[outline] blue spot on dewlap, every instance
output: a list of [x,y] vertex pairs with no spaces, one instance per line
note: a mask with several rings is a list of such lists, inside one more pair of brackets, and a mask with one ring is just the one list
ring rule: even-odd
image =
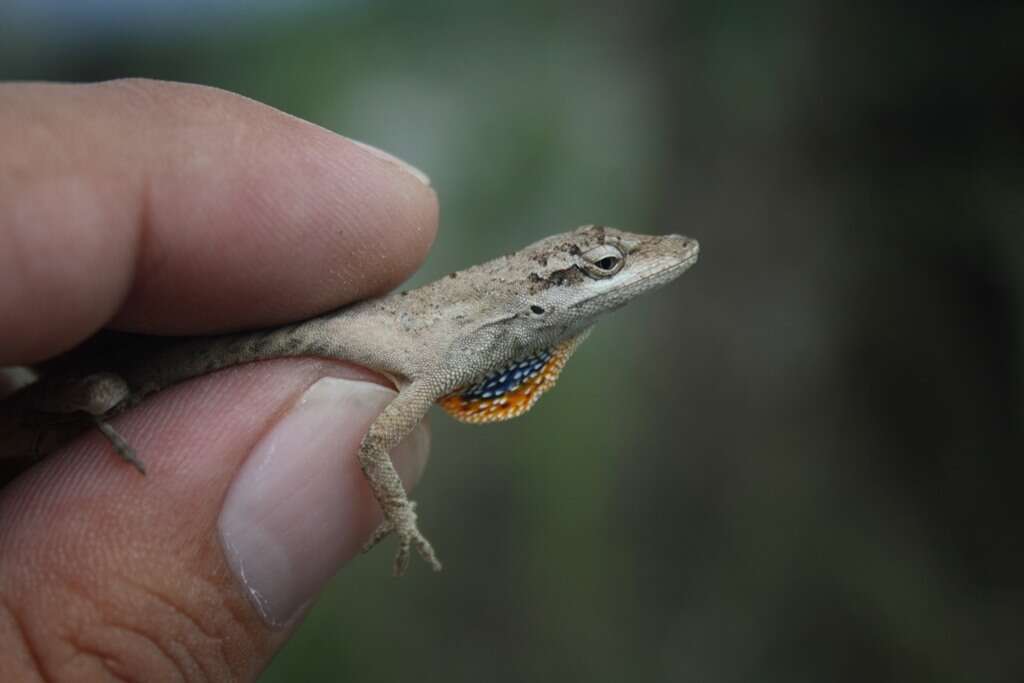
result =
[[498,398],[517,389],[528,380],[540,373],[551,359],[553,354],[546,350],[533,356],[511,364],[493,373],[480,382],[462,391],[459,396],[465,400]]
[[460,388],[439,400],[438,404],[459,421],[479,423],[507,420],[526,412],[555,382],[567,359],[576,346],[576,339],[570,339],[551,349],[543,350],[526,357],[518,359],[489,374],[474,384]]

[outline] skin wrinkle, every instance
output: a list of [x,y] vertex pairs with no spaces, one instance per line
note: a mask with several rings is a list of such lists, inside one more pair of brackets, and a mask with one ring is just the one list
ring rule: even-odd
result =
[[74,668],[76,661],[83,658],[89,661],[94,661],[98,663],[104,674],[113,680],[131,683],[128,679],[118,673],[116,665],[117,660],[103,653],[102,651],[88,648],[82,644],[69,641],[68,644],[75,649],[75,654],[72,658],[68,660],[68,668]]
[[[96,601],[87,587],[65,577],[62,581],[68,592],[93,608],[84,626],[77,629],[66,637],[68,644],[84,653],[93,655],[109,669],[109,662],[122,662],[121,658],[100,644],[112,642],[137,650],[138,640],[126,643],[115,635],[119,632],[129,633],[149,644],[186,679],[190,678],[185,672],[189,669],[171,652],[170,643],[179,642],[184,645],[186,641],[176,637],[180,635],[200,634],[209,641],[216,642],[223,640],[201,626],[201,621],[189,615],[188,610],[161,596],[154,588],[132,581],[129,576],[119,575],[117,589],[103,593],[112,596],[108,601]],[[183,647],[188,658],[207,674],[208,680],[222,680],[222,676],[210,676],[206,666],[199,664],[194,645]],[[131,614],[150,614],[148,627],[118,617],[127,611]],[[156,619],[152,619],[152,604],[160,606],[165,612]],[[223,666],[214,668],[231,671],[231,667],[227,659],[221,658]],[[168,628],[167,614],[177,618],[172,628]],[[130,593],[122,589],[126,586],[133,588]],[[99,623],[93,618],[92,614],[99,615]],[[140,607],[140,600],[145,602],[146,607]],[[96,634],[97,637],[89,637],[84,634]],[[218,649],[218,653],[222,656],[224,651]],[[148,630],[156,630],[152,635]]]
[[[151,597],[171,613],[182,617],[195,627],[196,631],[201,634],[209,641],[216,642],[220,637],[197,616],[193,616],[184,606],[178,606],[169,598],[163,595],[154,587],[148,586],[132,580],[128,577],[120,577],[122,583],[132,587],[140,594]],[[214,595],[219,594],[215,584],[207,581],[201,577],[194,577],[195,581],[201,582],[203,588],[210,589]],[[198,590],[198,586],[192,590]]]
[[[149,644],[169,666],[162,668],[159,677],[151,676],[152,668],[145,672],[156,680],[167,680],[167,671],[176,671],[179,680],[189,680],[188,669],[168,648],[162,639],[153,637],[142,629],[125,623],[107,622],[102,629],[92,626],[96,630],[97,640],[104,641],[109,637],[120,645],[131,647],[134,654],[138,651],[139,641]],[[87,644],[81,640],[76,640],[71,644],[81,653],[90,654],[103,664],[106,673],[117,676],[117,670],[128,670],[132,668],[119,656],[98,645]],[[122,634],[133,636],[127,643]],[[147,656],[147,665],[151,661]]]
[[[137,195],[137,207],[135,225],[135,236],[131,272],[128,278],[130,285],[126,288],[117,308],[120,310],[128,299],[131,292],[137,289],[141,275],[140,266],[144,259],[144,255],[148,253],[152,232],[151,199],[152,187],[148,175],[143,174],[139,182],[140,183]],[[159,263],[153,263],[152,267],[159,268]],[[159,259],[150,259],[150,261],[159,261]]]
[[34,672],[39,674],[39,680],[43,680],[46,670],[44,665],[45,659],[35,648],[33,639],[29,636],[29,632],[24,621],[13,607],[0,595],[0,614],[5,614],[10,617],[8,621],[12,624],[14,632],[17,636],[17,641],[23,646],[23,650],[34,667]]
[[[195,672],[201,674],[204,680],[213,681],[217,681],[228,680],[228,676],[223,672],[217,674],[213,673],[204,666],[205,657],[202,659],[194,657],[190,652],[188,647],[181,641],[171,641],[167,646],[176,662],[184,662],[188,663],[179,665],[180,670],[190,672],[186,677],[187,680],[195,680]],[[225,667],[225,671],[230,670]]]
[[[138,246],[136,253],[135,268],[132,287],[129,294],[144,290],[147,279],[162,277],[171,261],[169,251],[161,248],[160,234],[156,227],[158,220],[155,207],[155,180],[151,171],[142,175],[139,191],[140,197],[139,205]],[[127,300],[122,303],[121,309],[126,304]]]

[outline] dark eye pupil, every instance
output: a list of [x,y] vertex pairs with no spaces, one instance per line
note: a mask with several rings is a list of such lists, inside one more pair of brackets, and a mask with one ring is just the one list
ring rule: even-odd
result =
[[536,305],[531,305],[530,309],[534,313],[539,315],[544,313],[544,309],[540,306]]
[[608,256],[601,259],[596,262],[596,265],[600,268],[604,270],[610,270],[614,268],[618,262],[618,259],[612,256]]

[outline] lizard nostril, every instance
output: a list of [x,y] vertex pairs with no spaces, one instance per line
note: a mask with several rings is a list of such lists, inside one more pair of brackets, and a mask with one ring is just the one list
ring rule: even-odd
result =
[[681,245],[683,249],[693,249],[695,250],[699,248],[697,240],[691,238],[685,237],[681,238],[682,243]]

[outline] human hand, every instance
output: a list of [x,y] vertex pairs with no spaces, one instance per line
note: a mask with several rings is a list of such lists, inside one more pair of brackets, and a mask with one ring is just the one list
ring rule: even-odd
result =
[[[142,681],[201,677],[216,680],[252,680],[287,639],[323,583],[356,554],[381,517],[355,456],[369,424],[394,394],[366,369],[322,359],[289,359],[239,366],[166,389],[113,421],[147,463],[145,478],[118,458],[94,429],[24,473],[0,491],[0,680],[122,678]],[[388,290],[406,278],[422,260],[436,232],[437,202],[423,175],[388,156],[247,99],[211,88],[149,81],[119,81],[90,85],[9,84],[0,86],[0,366],[36,362],[66,351],[102,327],[157,334],[202,334],[273,325],[303,318]],[[406,487],[416,481],[427,457],[429,436],[422,424],[392,454]]]

